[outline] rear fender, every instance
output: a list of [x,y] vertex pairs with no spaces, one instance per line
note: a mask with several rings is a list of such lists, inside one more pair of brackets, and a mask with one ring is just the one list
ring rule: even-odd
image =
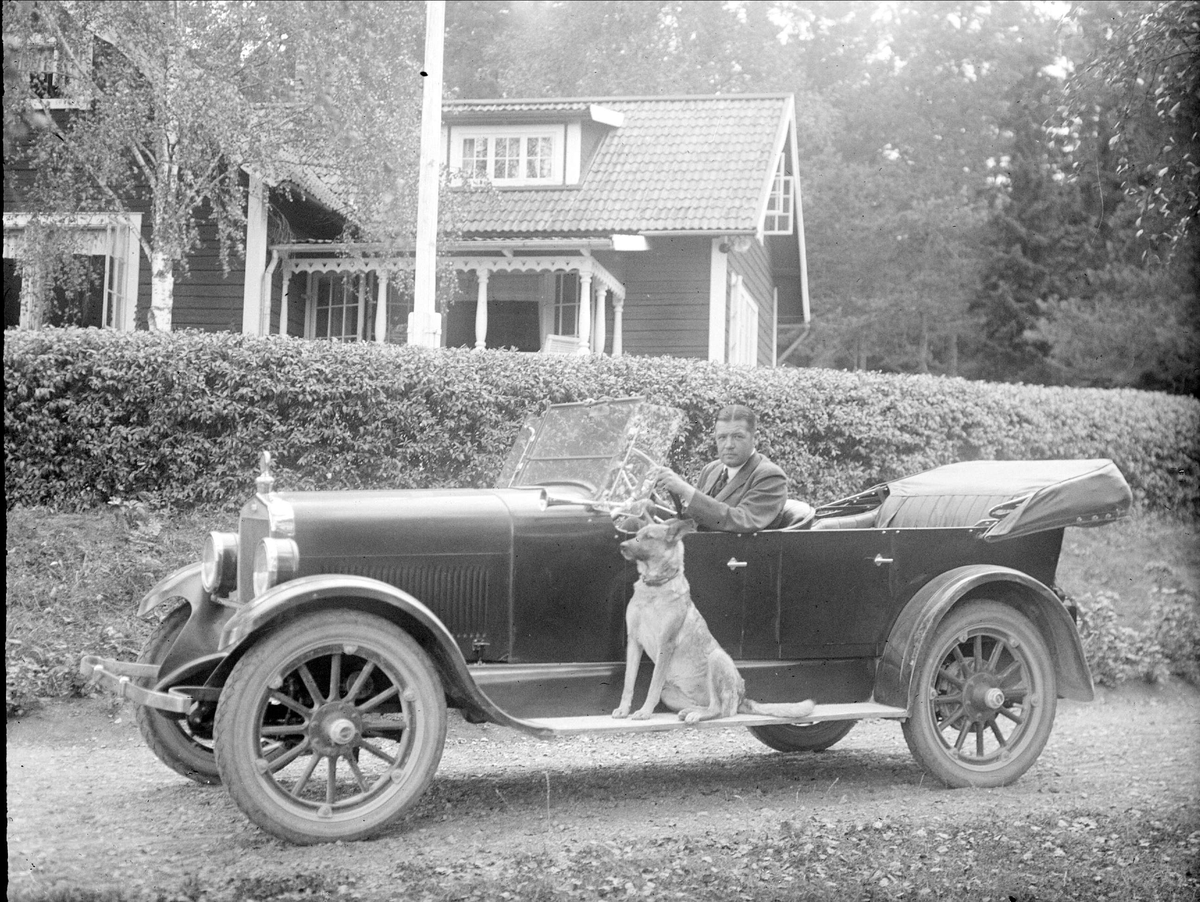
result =
[[225,656],[209,678],[207,686],[222,686],[237,660],[266,633],[308,612],[333,608],[362,611],[380,616],[398,625],[413,637],[430,656],[438,670],[447,696],[462,709],[465,716],[474,721],[486,720],[508,726],[517,726],[516,721],[496,706],[476,684],[452,634],[431,610],[413,596],[382,581],[351,575],[315,575],[286,582],[256,597],[253,604],[240,609],[225,625],[220,641],[220,650]]
[[917,665],[929,651],[934,631],[955,606],[973,597],[986,597],[1009,604],[1030,619],[1049,646],[1055,669],[1059,696],[1089,702],[1094,696],[1094,688],[1080,639],[1069,613],[1057,596],[1041,582],[1017,570],[989,565],[971,565],[947,571],[930,581],[906,604],[890,633],[876,672],[874,698],[878,703],[911,709]]

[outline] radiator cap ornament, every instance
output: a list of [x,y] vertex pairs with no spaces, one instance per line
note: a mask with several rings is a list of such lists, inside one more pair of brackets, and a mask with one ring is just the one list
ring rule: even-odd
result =
[[271,493],[275,480],[272,470],[272,457],[269,451],[263,450],[260,456],[260,474],[256,479],[256,487],[258,494],[265,495]]

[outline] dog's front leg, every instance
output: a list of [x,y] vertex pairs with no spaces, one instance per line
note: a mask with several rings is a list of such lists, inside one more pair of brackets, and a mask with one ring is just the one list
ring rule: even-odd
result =
[[626,718],[630,713],[635,684],[642,655],[642,649],[631,632],[627,645],[626,663],[623,690],[619,707],[613,711],[612,716],[616,718]]
[[669,665],[678,644],[677,640],[673,638],[662,641],[653,671],[651,682],[646,699],[642,707],[632,715],[632,719],[639,720],[650,718],[659,702],[669,669]]

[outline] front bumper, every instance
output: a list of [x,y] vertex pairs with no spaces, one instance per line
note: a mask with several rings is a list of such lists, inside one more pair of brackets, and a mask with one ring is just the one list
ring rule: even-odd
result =
[[176,714],[187,714],[198,699],[192,695],[174,688],[166,692],[149,689],[135,681],[146,680],[152,682],[157,680],[160,668],[156,665],[126,662],[103,658],[96,655],[86,655],[81,659],[80,672],[83,677],[112,691],[119,697],[128,699],[137,704]]

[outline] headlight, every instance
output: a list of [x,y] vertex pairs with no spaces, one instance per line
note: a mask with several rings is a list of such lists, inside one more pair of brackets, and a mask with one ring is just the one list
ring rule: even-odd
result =
[[201,582],[204,589],[211,594],[226,594],[236,586],[236,576],[238,535],[213,531],[207,536],[204,543],[201,562]]
[[253,564],[253,592],[256,597],[276,585],[293,577],[298,565],[299,553],[295,542],[289,539],[263,538],[256,548]]

